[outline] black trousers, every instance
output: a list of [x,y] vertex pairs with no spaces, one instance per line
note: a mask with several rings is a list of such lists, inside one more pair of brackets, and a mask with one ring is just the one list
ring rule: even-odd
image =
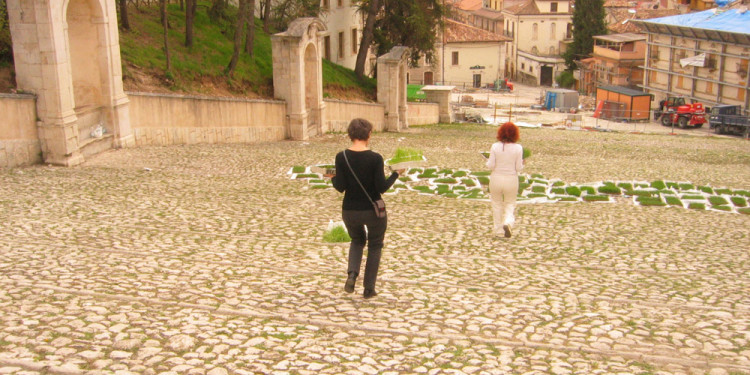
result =
[[384,237],[387,226],[387,216],[383,218],[378,218],[373,210],[343,210],[342,215],[343,221],[352,240],[350,244],[348,259],[348,274],[354,273],[355,276],[359,274],[365,244],[367,243],[368,247],[368,253],[365,267],[364,282],[364,288],[374,290],[383,246]]

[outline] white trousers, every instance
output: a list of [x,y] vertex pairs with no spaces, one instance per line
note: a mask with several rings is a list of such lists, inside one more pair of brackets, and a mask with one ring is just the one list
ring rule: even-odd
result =
[[504,234],[502,226],[506,225],[513,225],[514,221],[514,213],[518,191],[518,175],[498,175],[492,174],[490,177],[490,186],[489,184],[491,205],[493,217],[493,234],[500,235]]

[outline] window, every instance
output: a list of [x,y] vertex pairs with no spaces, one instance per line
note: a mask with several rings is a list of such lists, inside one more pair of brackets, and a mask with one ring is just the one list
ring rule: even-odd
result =
[[338,55],[339,58],[343,58],[344,56],[344,32],[339,32]]
[[337,3],[338,7],[343,7],[343,0],[337,0]]
[[532,26],[532,40],[538,40],[538,24],[536,23],[535,22]]
[[456,50],[455,52],[452,52],[452,65],[458,65],[459,63],[459,54]]
[[741,59],[740,63],[737,64],[737,73],[740,77],[744,78],[747,76],[748,66],[748,60],[746,59]]
[[433,60],[431,55],[425,55],[425,64],[427,65],[431,65],[433,64]]
[[322,0],[322,5],[320,6],[324,9],[330,8],[329,7],[330,5],[329,0]]
[[658,60],[659,56],[659,47],[655,45],[651,45],[650,48],[650,58],[656,60]]
[[358,30],[355,28],[351,30],[351,34],[352,38],[351,37],[352,45],[352,54],[357,54],[358,52]]
[[550,40],[554,41],[555,39],[556,41],[556,35],[555,37],[556,31],[556,23],[552,22],[550,26]]
[[712,54],[708,54],[706,55],[705,66],[710,70],[712,71],[716,69],[717,65],[717,60],[716,55]]
[[330,36],[325,36],[324,39],[324,58],[330,61],[331,59],[331,45]]
[[558,3],[556,2],[551,2],[550,5],[550,12],[554,13],[558,12]]
[[521,70],[525,70],[525,63],[521,63]]

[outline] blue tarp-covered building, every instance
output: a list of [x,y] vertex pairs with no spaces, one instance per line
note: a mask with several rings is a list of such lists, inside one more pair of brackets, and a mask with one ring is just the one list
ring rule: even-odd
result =
[[647,35],[648,48],[644,66],[645,71],[643,88],[654,96],[657,101],[669,96],[682,95],[694,102],[702,102],[709,106],[720,104],[731,104],[743,106],[743,110],[747,113],[749,95],[750,55],[750,10],[737,2],[729,6],[698,12],[652,19],[629,21],[638,25]]

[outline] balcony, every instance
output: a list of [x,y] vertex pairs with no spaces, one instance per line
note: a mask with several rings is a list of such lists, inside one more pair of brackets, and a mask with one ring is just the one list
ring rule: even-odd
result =
[[645,50],[637,50],[631,51],[619,50],[601,46],[594,46],[593,56],[606,58],[614,60],[643,60],[645,57]]

